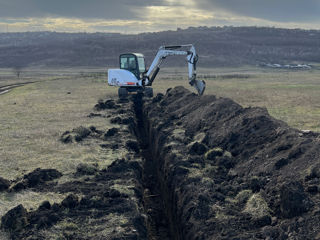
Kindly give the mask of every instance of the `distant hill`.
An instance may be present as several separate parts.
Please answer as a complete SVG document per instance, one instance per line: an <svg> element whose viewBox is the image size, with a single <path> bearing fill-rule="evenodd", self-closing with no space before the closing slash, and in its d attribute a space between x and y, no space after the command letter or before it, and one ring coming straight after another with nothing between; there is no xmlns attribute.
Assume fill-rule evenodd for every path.
<svg viewBox="0 0 320 240"><path fill-rule="evenodd" d="M287 64L294 63L305 63L320 62L320 31L315 30L285 29L258 27L191 27L184 30L158 32L154 33L144 33L136 35L129 35L109 33L68 33L46 32L6 33L0 33L0 67L22 67L31 66L62 67L84 66L109 67L118 65L118 57L120 53L129 52L140 52L144 54L149 65L159 46L189 43L194 43L200 57L199 66L230 66L253 65L269 63ZM179 66L185 64L181 58L174 58L168 61L171 66Z"/></svg>

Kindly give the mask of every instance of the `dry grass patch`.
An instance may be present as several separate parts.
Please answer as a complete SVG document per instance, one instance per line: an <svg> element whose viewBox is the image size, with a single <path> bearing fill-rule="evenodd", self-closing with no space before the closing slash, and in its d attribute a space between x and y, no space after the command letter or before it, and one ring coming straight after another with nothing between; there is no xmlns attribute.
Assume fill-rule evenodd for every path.
<svg viewBox="0 0 320 240"><path fill-rule="evenodd" d="M105 131L111 127L109 119L100 117L88 118L98 100L114 96L116 92L106 86L106 79L90 77L59 77L45 80L13 89L8 93L0 96L0 107L1 111L0 118L0 177L11 180L19 178L37 168L54 168L64 174L58 181L62 183L68 181L76 171L77 166L81 163L93 164L97 163L100 168L106 167L114 160L121 157L126 153L123 149L111 150L100 147L101 141L93 138L86 139L80 143L65 144L59 141L63 132L82 126L87 127L94 126L100 130ZM22 203L27 209L37 208L42 201L60 202L65 196L55 193L36 193L32 191L24 191L17 193L0 193L0 216L13 207Z"/></svg>
<svg viewBox="0 0 320 240"><path fill-rule="evenodd" d="M13 179L37 167L46 168L55 168L63 172L67 172L74 169L78 162L83 162L89 159L96 159L99 161L106 161L101 157L103 150L98 145L82 143L80 144L63 144L58 141L62 133L67 130L71 130L79 126L94 126L102 130L106 130L109 123L107 119L101 118L87 118L86 116L92 111L94 105L99 98L105 98L109 92L103 81L98 82L88 78L63 79L54 81L41 82L20 87L5 95L1 96L0 109L7 114L1 114L0 119L1 124L0 129L0 138L1 144L0 151L1 155L0 164L0 176L9 179Z"/></svg>
<svg viewBox="0 0 320 240"><path fill-rule="evenodd" d="M271 115L278 119L285 121L291 126L300 129L308 129L314 131L320 131L320 109L319 111L320 93L319 70L301 71L293 71L268 69L252 67L232 68L213 68L209 69L203 68L198 68L198 79L204 76L207 84L205 94L212 94L218 97L228 97L245 107L253 106L266 107ZM154 85L155 92L160 92L165 93L168 87L172 87L181 85L194 92L195 91L188 83L187 69L183 68L179 69L162 69L159 74L159 78L155 80ZM226 76L235 76L231 78L226 78ZM243 76L250 76L244 78Z"/></svg>

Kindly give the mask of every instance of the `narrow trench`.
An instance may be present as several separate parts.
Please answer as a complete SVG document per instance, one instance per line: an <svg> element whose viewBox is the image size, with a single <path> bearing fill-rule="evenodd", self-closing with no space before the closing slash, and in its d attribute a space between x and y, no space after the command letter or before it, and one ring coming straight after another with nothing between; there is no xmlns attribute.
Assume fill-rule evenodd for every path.
<svg viewBox="0 0 320 240"><path fill-rule="evenodd" d="M147 215L147 221L148 239L154 240L181 239L177 233L177 226L173 219L174 214L173 214L167 200L168 198L167 194L168 190L163 187L167 185L163 181L158 169L160 169L158 159L153 159L152 146L150 146L148 132L147 126L148 126L143 114L143 106L144 102L141 94L136 94L133 99L134 103L134 110L137 122L136 131L136 136L139 142L141 151L141 155L144 160L144 167L142 180L144 189L143 198L144 209Z"/></svg>

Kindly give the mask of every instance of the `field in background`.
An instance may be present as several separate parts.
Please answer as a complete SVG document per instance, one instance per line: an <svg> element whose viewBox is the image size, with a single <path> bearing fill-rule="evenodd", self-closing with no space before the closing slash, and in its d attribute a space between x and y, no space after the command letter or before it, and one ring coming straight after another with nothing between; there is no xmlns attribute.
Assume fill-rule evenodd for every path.
<svg viewBox="0 0 320 240"><path fill-rule="evenodd" d="M292 71L250 67L233 69L229 68L207 69L198 69L198 79L206 80L207 86L205 94L212 94L221 97L227 97L246 107L253 106L266 107L271 115L278 119L285 121L292 127L304 130L320 131L320 70L300 71ZM161 81L155 81L154 86L154 90L164 92L166 88L178 85L182 85L188 87L187 73L187 69L165 69L160 75Z"/></svg>
<svg viewBox="0 0 320 240"><path fill-rule="evenodd" d="M63 132L81 126L89 127L93 125L98 129L105 130L109 128L107 118L88 118L98 100L116 96L118 88L106 87L106 69L66 69L62 70L56 69L39 71L35 69L25 70L19 79L8 69L1 69L0 74L0 87L9 84L33 81L37 82L13 89L9 92L0 96L0 176L11 180L20 177L36 168L55 168L65 175L58 181L66 181L69 175L73 173L79 163L86 162L92 163L99 162L100 167L106 166L114 159L122 156L115 156L103 149L97 144L63 144L58 140ZM320 131L320 70L300 71L290 71L249 67L243 68L198 69L198 78L207 81L207 88L205 94L213 94L219 97L230 97L243 106L255 106L266 107L271 115L286 122L292 127ZM170 69L162 69L154 84L154 91L164 93L168 88L180 85L192 90L188 83L187 68L172 68ZM41 196L29 191L16 194L0 193L0 215L18 203L25 202L26 207L31 207L45 199L55 200L62 199L62 196Z"/></svg>

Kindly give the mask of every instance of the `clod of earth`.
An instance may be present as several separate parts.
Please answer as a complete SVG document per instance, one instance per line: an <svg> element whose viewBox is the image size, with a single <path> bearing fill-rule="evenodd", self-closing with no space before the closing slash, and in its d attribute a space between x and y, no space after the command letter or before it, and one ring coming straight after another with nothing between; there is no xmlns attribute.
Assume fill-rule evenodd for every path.
<svg viewBox="0 0 320 240"><path fill-rule="evenodd" d="M51 207L51 205L49 201L46 201L42 202L38 209L41 210L49 210Z"/></svg>
<svg viewBox="0 0 320 240"><path fill-rule="evenodd" d="M76 142L80 142L89 137L96 138L100 138L100 137L103 133L103 131L96 129L96 127L95 126L91 126L88 128L81 126L76 128L71 131L66 131L61 135L60 140L61 142L66 144L69 143Z"/></svg>
<svg viewBox="0 0 320 240"><path fill-rule="evenodd" d="M305 178L306 181L309 181L315 179L320 179L320 164L316 163L318 164L314 166L311 166L311 168L310 172Z"/></svg>
<svg viewBox="0 0 320 240"><path fill-rule="evenodd" d="M72 136L70 135L70 131L66 131L61 135L60 140L60 141L64 143L68 143L72 142Z"/></svg>
<svg viewBox="0 0 320 240"><path fill-rule="evenodd" d="M5 191L10 187L10 181L5 179L1 177L0 178L0 192Z"/></svg>
<svg viewBox="0 0 320 240"><path fill-rule="evenodd" d="M98 170L98 169L97 165L90 164L86 164L82 163L78 165L76 171L76 175L80 176L85 175L94 175Z"/></svg>
<svg viewBox="0 0 320 240"><path fill-rule="evenodd" d="M290 182L283 185L280 190L280 209L283 217L287 218L291 218L297 216L299 216L307 211L311 208L312 204L305 193L302 184L299 182Z"/></svg>
<svg viewBox="0 0 320 240"><path fill-rule="evenodd" d="M7 230L14 232L18 232L22 230L28 223L27 212L25 208L24 208L21 204L7 212L2 218L1 220L2 224L1 227Z"/></svg>
<svg viewBox="0 0 320 240"><path fill-rule="evenodd" d="M113 118L109 121L113 124L122 124L122 118L120 117L115 117Z"/></svg>
<svg viewBox="0 0 320 240"><path fill-rule="evenodd" d="M282 158L278 160L275 164L275 169L278 170L283 167L287 165L289 162L289 160L285 158Z"/></svg>
<svg viewBox="0 0 320 240"><path fill-rule="evenodd" d="M62 206L66 208L74 208L79 204L79 200L77 196L73 194L68 195L61 203L61 207Z"/></svg>
<svg viewBox="0 0 320 240"><path fill-rule="evenodd" d="M119 109L117 113L118 114L125 114L126 112L127 111L123 109Z"/></svg>
<svg viewBox="0 0 320 240"><path fill-rule="evenodd" d="M194 155L202 155L207 152L207 148L204 144L197 142L196 142L192 144L189 151L189 154Z"/></svg>
<svg viewBox="0 0 320 240"><path fill-rule="evenodd" d="M113 136L117 134L119 130L118 128L112 128L108 130L104 135L105 139L106 138Z"/></svg>
<svg viewBox="0 0 320 240"><path fill-rule="evenodd" d="M62 175L60 172L55 169L43 169L37 168L32 172L23 176L23 179L12 186L13 190L17 191L28 188L33 188L37 187L38 188L47 184L47 182L48 182L61 177Z"/></svg>
<svg viewBox="0 0 320 240"><path fill-rule="evenodd" d="M103 117L103 115L102 114L90 113L87 117L91 118L98 117Z"/></svg>
<svg viewBox="0 0 320 240"><path fill-rule="evenodd" d="M72 132L75 133L74 139L78 142L82 141L84 138L88 137L91 133L91 131L89 129L82 126L79 127L75 129L74 128Z"/></svg>
<svg viewBox="0 0 320 240"><path fill-rule="evenodd" d="M138 142L132 140L128 140L126 143L126 147L130 150L135 151L133 152L139 153L140 150Z"/></svg>
<svg viewBox="0 0 320 240"><path fill-rule="evenodd" d="M115 101L113 99L109 99L104 102L103 100L99 100L97 104L96 104L94 108L95 108L95 110L99 111L107 109L116 109L120 107L121 106L116 105Z"/></svg>

